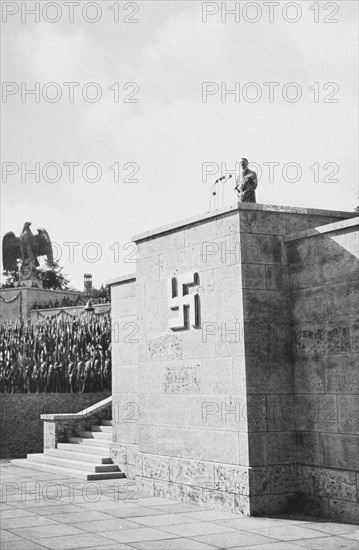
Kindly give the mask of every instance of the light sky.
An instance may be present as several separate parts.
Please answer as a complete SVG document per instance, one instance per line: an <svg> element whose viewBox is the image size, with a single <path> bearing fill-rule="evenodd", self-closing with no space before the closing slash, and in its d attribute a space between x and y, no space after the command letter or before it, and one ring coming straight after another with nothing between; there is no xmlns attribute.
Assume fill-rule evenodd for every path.
<svg viewBox="0 0 359 550"><path fill-rule="evenodd" d="M96 287L114 277L135 271L137 264L129 262L131 236L147 230L208 211L211 186L221 174L221 163L231 170L243 155L262 169L257 192L257 202L262 203L352 211L358 203L357 68L357 3L353 1L327 2L297 1L302 13L297 22L289 22L296 14L287 2L279 2L274 11L274 23L269 22L269 7L260 1L261 19L255 23L249 22L256 14L247 2L239 2L240 22L230 15L222 23L219 2L137 0L138 13L131 15L135 3L115 2L99 1L103 16L95 23L86 22L80 13L86 3L81 1L73 23L69 22L68 7L57 1L62 18L51 24L41 15L38 23L29 15L21 22L21 4L31 9L35 2L3 2L19 6L19 12L9 17L2 27L2 82L34 89L36 81L48 99L54 96L55 89L45 85L55 81L63 95L58 102L50 102L41 96L38 104L30 94L21 103L21 92L2 97L2 155L3 171L19 165L19 173L1 179L2 210L1 235L10 230L19 235L25 221L31 221L33 231L43 226L56 244L55 252L73 286L82 290L84 273L91 273ZM46 163L58 163L63 174L58 182L45 181L55 174L50 170L37 184L32 174L21 182L21 163L31 170L38 161L41 172ZM234 95L221 96L220 91L202 101L203 82L230 90L240 83L240 101L236 103ZM83 180L82 169L88 163L97 163L102 169L102 179L93 183ZM96 82L103 95L98 102L84 101L81 92L89 82ZM138 181L123 181L131 172L131 165L124 169L127 162L139 166ZM231 179L223 199L225 205L236 202ZM128 82L135 82L139 89L133 96L138 103L123 102L123 98L135 90L134 86L123 89ZM218 164L219 171L203 178L203 163ZM65 82L77 82L74 102L70 103ZM69 162L80 163L73 182L69 182ZM295 183L295 168L283 169L289 162L299 165L302 175ZM280 83L274 89L274 102L269 102L269 82ZM119 162L119 182L114 182L114 170L108 169ZM271 182L268 163L279 163ZM115 13L108 8L118 4L119 23L114 22ZM296 103L282 97L293 98L296 90L303 94ZM115 102L113 85L117 81L120 102ZM258 103L250 102L257 90L263 94ZM203 12L219 10L203 22ZM78 243L71 259L70 246L63 243ZM136 23L122 22L126 17L140 20ZM233 9L235 2L226 2L227 9ZM99 250L102 258L91 263ZM90 87L87 96L93 97L95 89ZM95 13L90 5L88 19ZM91 168L87 177L92 178L95 173ZM48 18L54 18L54 12L48 11ZM324 17L338 23L323 22ZM90 243L98 243L97 251Z"/></svg>

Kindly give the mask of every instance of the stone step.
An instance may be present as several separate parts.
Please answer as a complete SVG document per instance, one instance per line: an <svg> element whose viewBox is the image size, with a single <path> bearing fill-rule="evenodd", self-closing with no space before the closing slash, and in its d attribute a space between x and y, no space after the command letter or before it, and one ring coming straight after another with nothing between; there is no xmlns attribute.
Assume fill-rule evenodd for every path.
<svg viewBox="0 0 359 550"><path fill-rule="evenodd" d="M70 451L74 453L81 453L93 455L100 455L103 457L110 457L110 451L109 447L103 445L99 446L82 444L70 443L58 443L57 449L62 450L66 450Z"/></svg>
<svg viewBox="0 0 359 550"><path fill-rule="evenodd" d="M78 460L66 459L60 456L58 457L55 455L49 454L37 453L27 455L27 457L30 461L54 465L54 466L79 470L83 470L89 473L110 472L119 471L118 466L113 464L104 464L100 465L82 461Z"/></svg>
<svg viewBox="0 0 359 550"><path fill-rule="evenodd" d="M75 437L69 438L69 443L59 443L56 449L46 449L44 453L36 453L27 455L27 459L17 459L11 462L20 466L59 474L71 477L88 480L114 479L125 478L125 474L119 470L118 466L114 464L110 456L110 445L112 442L112 421L103 421L102 425L95 425L91 426L91 431L85 431L81 433L81 437Z"/></svg>
<svg viewBox="0 0 359 550"><path fill-rule="evenodd" d="M109 457L103 456L104 453L102 451L102 455L96 454L85 453L77 452L77 445L74 444L71 446L76 448L76 451L71 448L69 449L64 449L60 448L54 449L45 449L44 454L46 455L60 457L67 459L98 464L113 464L112 459Z"/></svg>
<svg viewBox="0 0 359 550"><path fill-rule="evenodd" d="M78 479L83 479L88 481L92 480L96 480L115 479L124 478L125 474L119 471L117 472L110 472L88 473L82 470L78 470L69 468L65 468L44 463L38 462L33 461L28 459L16 459L11 461L14 464L18 466L25 467L30 469L51 472L73 478Z"/></svg>
<svg viewBox="0 0 359 550"><path fill-rule="evenodd" d="M94 432L100 432L112 434L112 426L94 425L95 426L91 426L91 431Z"/></svg>
<svg viewBox="0 0 359 550"><path fill-rule="evenodd" d="M109 448L110 444L112 441L108 440L94 439L83 437L70 437L69 439L69 443L74 443L79 445L83 444L87 446L92 446L99 447L101 446Z"/></svg>
<svg viewBox="0 0 359 550"><path fill-rule="evenodd" d="M80 433L81 436L85 438L93 439L106 440L112 442L112 431L111 429L111 433L101 432L102 431L97 432L93 431L85 431Z"/></svg>

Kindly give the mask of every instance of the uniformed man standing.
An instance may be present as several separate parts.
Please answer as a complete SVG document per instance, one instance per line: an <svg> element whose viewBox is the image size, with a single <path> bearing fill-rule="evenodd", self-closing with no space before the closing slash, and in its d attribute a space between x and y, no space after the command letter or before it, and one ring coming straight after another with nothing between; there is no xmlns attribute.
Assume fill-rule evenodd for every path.
<svg viewBox="0 0 359 550"><path fill-rule="evenodd" d="M242 172L237 179L236 184L235 190L237 191L238 197L240 202L247 202L256 203L256 199L255 190L257 186L258 182L256 173L248 168L248 161L246 158L242 158L241 161Z"/></svg>

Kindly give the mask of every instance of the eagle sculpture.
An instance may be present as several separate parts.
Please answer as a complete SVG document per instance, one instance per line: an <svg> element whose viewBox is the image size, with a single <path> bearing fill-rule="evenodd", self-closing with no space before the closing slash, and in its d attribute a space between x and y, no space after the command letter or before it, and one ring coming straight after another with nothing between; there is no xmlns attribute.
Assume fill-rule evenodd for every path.
<svg viewBox="0 0 359 550"><path fill-rule="evenodd" d="M51 266L53 265L53 252L50 238L46 230L42 228L38 228L38 233L34 235L30 228L31 222L26 222L20 235L20 237L16 237L13 232L7 232L3 238L3 267L4 271L13 271L17 269L17 260L22 260L22 262L29 262L39 267L38 257L46 255L48 264Z"/></svg>

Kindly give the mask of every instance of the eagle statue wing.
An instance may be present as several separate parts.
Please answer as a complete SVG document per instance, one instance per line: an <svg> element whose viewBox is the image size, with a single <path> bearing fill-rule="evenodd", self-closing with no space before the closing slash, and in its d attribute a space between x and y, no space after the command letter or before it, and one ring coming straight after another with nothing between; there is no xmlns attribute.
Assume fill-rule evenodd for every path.
<svg viewBox="0 0 359 550"><path fill-rule="evenodd" d="M35 243L36 256L46 256L48 264L51 266L53 265L53 252L50 238L47 231L42 228L38 228L38 234L34 235Z"/></svg>
<svg viewBox="0 0 359 550"><path fill-rule="evenodd" d="M3 266L4 271L12 271L17 270L17 260L21 258L20 243L20 238L15 236L14 232L7 232L3 238L2 246Z"/></svg>

